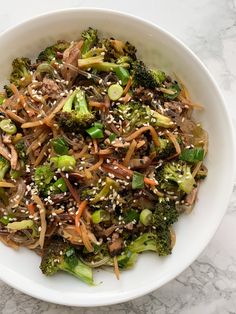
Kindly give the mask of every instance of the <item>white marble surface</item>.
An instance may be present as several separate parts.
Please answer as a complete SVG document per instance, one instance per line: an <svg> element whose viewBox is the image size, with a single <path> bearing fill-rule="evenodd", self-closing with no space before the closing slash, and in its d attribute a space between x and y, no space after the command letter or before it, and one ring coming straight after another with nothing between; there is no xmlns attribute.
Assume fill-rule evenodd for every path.
<svg viewBox="0 0 236 314"><path fill-rule="evenodd" d="M0 18L0 31L31 17L47 11L69 7L91 6L111 8L132 13L154 22L168 30L181 39L194 51L207 66L213 74L221 88L233 117L236 128L236 9L236 0L183 0L179 1L173 0L130 0L126 1L122 0L117 1L105 0L42 0L38 1L26 0L8 0L1 3ZM41 313L54 314L59 313L70 314L74 313L89 314L101 314L109 313L113 314L152 313L162 314L166 313L195 314L203 313L208 314L229 314L236 313L236 243L235 239L236 221L236 185L226 214L217 232L209 245L197 260L183 273L177 278L156 291L148 295L130 302L108 307L88 309L65 307L40 301L23 294L0 281L0 313L5 314Z"/></svg>

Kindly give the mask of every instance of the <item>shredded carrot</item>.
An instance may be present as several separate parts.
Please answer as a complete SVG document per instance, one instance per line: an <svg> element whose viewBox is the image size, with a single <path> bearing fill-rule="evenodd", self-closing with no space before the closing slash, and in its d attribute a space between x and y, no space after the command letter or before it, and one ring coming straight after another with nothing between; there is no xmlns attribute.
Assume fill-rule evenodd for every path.
<svg viewBox="0 0 236 314"><path fill-rule="evenodd" d="M115 166L116 167L122 170L127 174L125 175L131 177L133 175L133 171L124 166L120 164L116 164L118 163L114 164ZM159 184L154 180L147 177L144 177L144 182L149 185L154 186Z"/></svg>
<svg viewBox="0 0 236 314"><path fill-rule="evenodd" d="M88 202L89 201L85 200L83 201L78 205L78 209L75 216L75 227L77 232L81 235L80 224L80 219L82 215L84 210L86 209Z"/></svg>
<svg viewBox="0 0 236 314"><path fill-rule="evenodd" d="M10 110L6 110L6 114L13 120L22 124L26 122L23 118L19 116L15 113Z"/></svg>
<svg viewBox="0 0 236 314"><path fill-rule="evenodd" d="M34 151L43 144L48 137L48 133L47 131L43 131L36 140L35 139L27 149L26 153L27 155L32 151Z"/></svg>
<svg viewBox="0 0 236 314"><path fill-rule="evenodd" d="M31 203L27 205L28 210L31 216L34 216L35 212L35 204L33 203Z"/></svg>
<svg viewBox="0 0 236 314"><path fill-rule="evenodd" d="M17 152L15 148L12 144L9 145L11 152L11 161L10 159L11 167L12 169L16 170L18 160L18 156Z"/></svg>
<svg viewBox="0 0 236 314"><path fill-rule="evenodd" d="M0 155L1 155L6 159L10 161L11 159L11 154L9 153L7 149L5 149L1 144L0 147Z"/></svg>
<svg viewBox="0 0 236 314"><path fill-rule="evenodd" d="M38 121L27 122L22 124L21 127L24 128L32 128L36 127L41 126L44 124L44 120L36 120Z"/></svg>
<svg viewBox="0 0 236 314"><path fill-rule="evenodd" d="M85 170L89 171L93 171L96 170L102 165L104 160L103 157L100 157L97 163L96 163L92 166Z"/></svg>
<svg viewBox="0 0 236 314"><path fill-rule="evenodd" d="M125 105L131 98L131 96L128 92L124 97L120 98L119 101L124 103Z"/></svg>
<svg viewBox="0 0 236 314"><path fill-rule="evenodd" d="M96 139L91 140L93 141L94 149L94 153L97 154L98 152L98 144Z"/></svg>
<svg viewBox="0 0 236 314"><path fill-rule="evenodd" d="M153 126L149 126L151 125L147 126L144 126L137 130L127 137L126 138L125 137L126 141L130 141L138 137L143 133L147 131L150 131L153 141L155 145L155 146L159 146L159 140L158 135L156 131Z"/></svg>
<svg viewBox="0 0 236 314"><path fill-rule="evenodd" d="M120 278L120 274L119 267L118 263L117 256L114 256L114 271L117 279L119 280Z"/></svg>
<svg viewBox="0 0 236 314"><path fill-rule="evenodd" d="M98 151L98 155L108 155L113 153L113 150L111 148L107 148L105 149L101 149Z"/></svg>
<svg viewBox="0 0 236 314"><path fill-rule="evenodd" d="M89 239L88 232L85 225L83 221L81 219L81 237L84 244L86 248L89 252L93 252L94 250L94 249Z"/></svg>
<svg viewBox="0 0 236 314"><path fill-rule="evenodd" d="M192 175L194 178L197 174L202 165L202 161L199 161L196 165L192 173Z"/></svg>
<svg viewBox="0 0 236 314"><path fill-rule="evenodd" d="M99 102L90 100L89 102L89 106L92 107L98 108L101 109L105 107L105 103L103 102Z"/></svg>
<svg viewBox="0 0 236 314"><path fill-rule="evenodd" d="M86 153L88 149L88 145L85 145L80 152L74 153L73 154L73 155L76 160L79 159L84 156L85 152Z"/></svg>
<svg viewBox="0 0 236 314"><path fill-rule="evenodd" d="M166 131L166 134L169 139L170 139L174 146L176 151L176 153L178 156L181 152L181 149L176 137L174 134L168 131Z"/></svg>
<svg viewBox="0 0 236 314"><path fill-rule="evenodd" d="M41 229L39 239L39 244L41 248L43 248L45 239L45 235L47 227L46 216L46 210L44 205L39 196L35 194L32 194L32 197L34 201L39 207L40 216L41 222Z"/></svg>
<svg viewBox="0 0 236 314"><path fill-rule="evenodd" d="M9 182L4 181L0 181L0 187L7 188L14 188L15 186L15 185Z"/></svg>
<svg viewBox="0 0 236 314"><path fill-rule="evenodd" d="M154 186L159 184L154 180L147 177L144 177L144 183L148 184L149 185L153 185Z"/></svg>
<svg viewBox="0 0 236 314"><path fill-rule="evenodd" d="M35 161L34 164L35 167L39 165L45 156L48 150L48 143L46 143L43 147Z"/></svg>
<svg viewBox="0 0 236 314"><path fill-rule="evenodd" d="M128 92L131 86L132 82L132 77L130 77L125 88L123 92L123 96L125 96Z"/></svg>
<svg viewBox="0 0 236 314"><path fill-rule="evenodd" d="M57 113L62 109L65 103L69 97L71 95L67 95L69 96L62 98L53 110L48 116L43 119L43 121L46 125L51 126L51 122L54 117L56 114Z"/></svg>
<svg viewBox="0 0 236 314"><path fill-rule="evenodd" d="M135 138L131 143L124 159L123 164L124 166L128 166L131 158L135 150L137 143L135 140Z"/></svg>

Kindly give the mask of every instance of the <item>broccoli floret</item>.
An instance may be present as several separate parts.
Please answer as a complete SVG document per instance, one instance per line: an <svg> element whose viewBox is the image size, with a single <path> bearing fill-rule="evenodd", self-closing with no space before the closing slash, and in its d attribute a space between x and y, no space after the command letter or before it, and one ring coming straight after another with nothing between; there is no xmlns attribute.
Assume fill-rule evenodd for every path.
<svg viewBox="0 0 236 314"><path fill-rule="evenodd" d="M157 177L156 177L160 185L160 187L164 189L167 184L168 186L169 181L173 182L177 184L180 190L188 194L192 191L195 186L196 183L192 175L190 166L186 163L181 161L173 161L175 162L170 162L165 164L165 165L158 169L157 170Z"/></svg>
<svg viewBox="0 0 236 314"><path fill-rule="evenodd" d="M151 232L145 233L140 236L129 245L128 248L132 253L140 253L146 251L152 251L157 252L159 256L165 256L171 254L172 249L171 246L171 235L169 229L168 229L165 224L162 228L160 228L154 232Z"/></svg>
<svg viewBox="0 0 236 314"><path fill-rule="evenodd" d="M82 32L82 38L84 42L83 43L81 50L82 56L84 56L92 47L96 45L98 39L97 34L97 30L90 27L89 26L88 30Z"/></svg>
<svg viewBox="0 0 236 314"><path fill-rule="evenodd" d="M34 180L40 192L44 192L47 191L48 187L52 180L54 176L54 174L49 165L44 165L36 167L34 176Z"/></svg>
<svg viewBox="0 0 236 314"><path fill-rule="evenodd" d="M119 113L122 117L123 119L128 121L129 123L129 129L135 127L139 127L143 126L144 123L148 123L153 126L156 127L161 127L168 128L173 127L174 124L172 120L168 117L161 114L156 111L152 110L149 106L131 102L130 103L124 104L120 104L117 108Z"/></svg>
<svg viewBox="0 0 236 314"><path fill-rule="evenodd" d="M31 77L30 71L30 67L31 63L30 59L26 58L17 58L13 60L12 65L13 70L12 71L10 77L10 82L16 85L18 88L27 86L31 81L32 75ZM7 87L6 91L6 93L8 89Z"/></svg>
<svg viewBox="0 0 236 314"><path fill-rule="evenodd" d="M163 160L169 157L174 155L176 152L176 150L173 144L170 140L163 138L159 138L159 140L160 146L156 148L157 152L157 158Z"/></svg>
<svg viewBox="0 0 236 314"><path fill-rule="evenodd" d="M67 131L71 131L73 132L80 131L87 127L88 127L93 123L95 119L95 115L89 110L86 99L85 94L86 93L79 88L77 88L71 95L66 102L61 112L57 113L56 118L57 121L61 127Z"/></svg>
<svg viewBox="0 0 236 314"><path fill-rule="evenodd" d="M100 44L106 49L104 59L105 61L121 63L126 62L130 63L136 60L136 49L133 45L128 42L125 43L119 40L111 39L107 39L107 38L102 40Z"/></svg>
<svg viewBox="0 0 236 314"><path fill-rule="evenodd" d="M158 86L158 82L157 81L150 70L146 68L145 64L141 61L136 61L135 63L134 61L133 68L134 73L133 86L136 87L141 86L147 88L153 89Z"/></svg>
<svg viewBox="0 0 236 314"><path fill-rule="evenodd" d="M157 204L152 216L152 225L154 225L157 229L164 226L165 225L168 227L174 223L178 220L179 214L177 210L176 209L175 202L172 200L168 201L163 199L164 200L160 200Z"/></svg>
<svg viewBox="0 0 236 314"><path fill-rule="evenodd" d="M23 140L21 140L15 144L15 147L17 151L19 158L20 159L25 162L27 160L26 149L25 144Z"/></svg>
<svg viewBox="0 0 236 314"><path fill-rule="evenodd" d="M42 51L40 53L37 58L37 62L48 62L50 63L54 58L57 59L57 52L62 53L68 48L70 44L68 42L64 41L60 41L55 44L46 48Z"/></svg>
<svg viewBox="0 0 236 314"><path fill-rule="evenodd" d="M12 90L8 85L4 85L4 89L7 97L10 98L13 94Z"/></svg>
<svg viewBox="0 0 236 314"><path fill-rule="evenodd" d="M166 77L166 76L165 72L158 70L154 69L156 70L153 69L151 70L150 71L150 72L155 80L159 85L163 83L165 81Z"/></svg>
<svg viewBox="0 0 236 314"><path fill-rule="evenodd" d="M0 157L0 180L3 180L10 167L10 164L8 160L1 156Z"/></svg>
<svg viewBox="0 0 236 314"><path fill-rule="evenodd" d="M6 97L5 93L1 93L0 91L0 104L1 106L4 102Z"/></svg>
<svg viewBox="0 0 236 314"><path fill-rule="evenodd" d="M50 242L49 246L44 249L40 266L41 272L47 276L50 276L61 270L69 273L90 285L93 285L93 278L92 269L88 266L81 262L79 258L76 255L75 249L68 243L64 242L60 239L55 239Z"/></svg>

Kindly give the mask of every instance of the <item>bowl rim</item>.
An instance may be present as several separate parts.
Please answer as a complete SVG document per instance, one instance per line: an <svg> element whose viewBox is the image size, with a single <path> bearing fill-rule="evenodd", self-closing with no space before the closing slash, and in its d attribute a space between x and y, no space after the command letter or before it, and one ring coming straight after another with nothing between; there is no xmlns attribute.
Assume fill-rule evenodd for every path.
<svg viewBox="0 0 236 314"><path fill-rule="evenodd" d="M14 272L0 264L0 279L12 287L26 294L41 300L52 303L70 306L89 307L104 306L116 304L129 301L147 294L161 287L178 276L197 259L200 254L202 253L213 237L221 222L226 212L229 203L233 188L236 171L236 163L233 163L232 168L231 175L228 179L229 185L225 203L225 207L221 214L217 223L212 230L207 239L201 247L191 258L191 260L187 260L181 264L177 271L162 277L157 284L153 284L144 287L140 287L135 290L118 293L115 298L111 298L109 299L104 296L95 301L89 300L60 298L60 294L47 295L36 288L32 289L22 282L22 276L16 278ZM168 37L189 54L196 61L198 65L212 83L218 94L220 101L223 105L223 109L227 123L230 138L228 139L232 146L232 160L236 160L236 153L235 134L233 124L228 107L220 89L216 81L202 61L199 58L190 48L177 37L158 25L141 17L125 12L113 9L89 7L83 6L84 7L71 8L67 8L56 10L51 10L24 20L8 28L0 33L0 38L8 35L19 27L23 27L34 22L36 20L48 18L51 16L63 13L67 14L78 11L81 12L90 12L110 14L123 16L134 21L142 23L157 29L163 34ZM25 280L27 284L28 279Z"/></svg>

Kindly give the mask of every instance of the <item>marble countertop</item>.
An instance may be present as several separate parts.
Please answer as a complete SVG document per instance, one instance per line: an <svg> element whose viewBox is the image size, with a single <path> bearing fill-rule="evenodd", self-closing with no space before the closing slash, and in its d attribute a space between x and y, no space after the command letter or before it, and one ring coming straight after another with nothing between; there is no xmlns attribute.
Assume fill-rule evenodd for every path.
<svg viewBox="0 0 236 314"><path fill-rule="evenodd" d="M235 128L236 126L236 108L235 104L236 86L236 0L183 0L179 1L173 0L131 0L127 1L123 0L116 1L102 0L98 1L92 0L59 0L55 1L43 0L39 1L23 0L19 1L9 0L2 4L0 14L0 32L9 27L33 16L47 11L69 7L89 6L110 8L128 12L152 21L171 32L188 45L200 58L206 65L216 79L221 88L233 117ZM77 308L61 306L44 302L23 294L0 281L0 314L24 313L37 314L43 313L48 314L60 313L69 314L75 313L88 314L103 314L107 313L116 314L151 313L162 314L166 313L195 314L225 314L236 313L236 243L235 239L236 221L236 185L226 214L213 239L198 259L178 277L153 293L129 302L113 306L98 308Z"/></svg>

